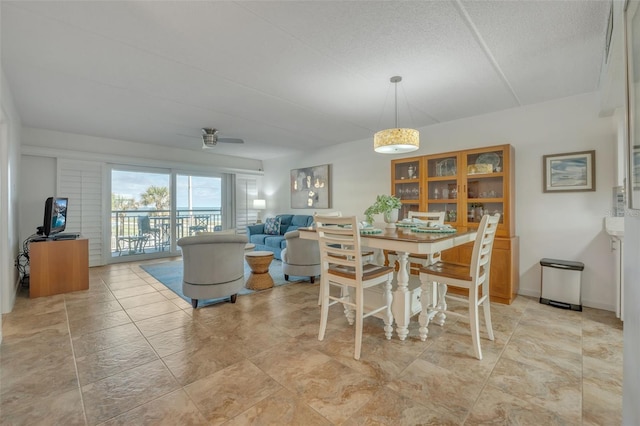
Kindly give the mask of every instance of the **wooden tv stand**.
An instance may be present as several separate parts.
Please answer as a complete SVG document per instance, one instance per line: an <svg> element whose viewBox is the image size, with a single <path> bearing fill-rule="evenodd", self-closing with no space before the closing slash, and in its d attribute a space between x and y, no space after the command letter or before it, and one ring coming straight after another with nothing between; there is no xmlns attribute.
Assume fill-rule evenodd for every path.
<svg viewBox="0 0 640 426"><path fill-rule="evenodd" d="M88 239L84 238L76 239L36 241L31 242L29 248L29 260L30 266L29 289L30 298L52 295L88 289L89 285L88 250Z"/></svg>

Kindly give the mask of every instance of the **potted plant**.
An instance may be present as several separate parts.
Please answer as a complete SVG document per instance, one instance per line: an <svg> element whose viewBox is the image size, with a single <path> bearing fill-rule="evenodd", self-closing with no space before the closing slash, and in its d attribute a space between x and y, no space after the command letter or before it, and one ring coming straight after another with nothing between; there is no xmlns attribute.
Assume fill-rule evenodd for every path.
<svg viewBox="0 0 640 426"><path fill-rule="evenodd" d="M397 221L397 212L402 206L400 199L392 195L378 195L375 202L364 211L367 223L373 224L373 214L383 214L384 216L385 222L390 223ZM395 214L395 221L394 218L394 212Z"/></svg>

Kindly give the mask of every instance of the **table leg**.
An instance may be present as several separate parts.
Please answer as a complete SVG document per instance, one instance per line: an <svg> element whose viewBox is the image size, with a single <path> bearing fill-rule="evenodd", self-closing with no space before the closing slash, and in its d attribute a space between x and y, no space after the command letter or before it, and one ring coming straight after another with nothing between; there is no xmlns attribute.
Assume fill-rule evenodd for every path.
<svg viewBox="0 0 640 426"><path fill-rule="evenodd" d="M385 258L384 251L380 249L375 249L374 260L374 262L378 265L385 265Z"/></svg>
<svg viewBox="0 0 640 426"><path fill-rule="evenodd" d="M429 309L433 303L432 299L433 295L432 287L437 284L429 282L425 280L421 280L421 293L420 297L421 307L421 311L419 316L419 320L420 328L419 327L420 339L425 342L428 334L428 326L430 318L430 314Z"/></svg>
<svg viewBox="0 0 640 426"><path fill-rule="evenodd" d="M394 291L392 305L392 311L396 324L396 331L400 340L405 340L408 334L408 327L410 319L410 312L411 308L410 293L408 289L408 283L409 279L408 270L409 265L408 262L408 252L398 252L398 256L399 268L397 276L398 285L396 290Z"/></svg>
<svg viewBox="0 0 640 426"><path fill-rule="evenodd" d="M351 305L343 304L344 313L350 326L351 325L354 325L356 313L355 310ZM347 298L353 304L355 300L353 292L351 288L346 286L341 286L341 298Z"/></svg>
<svg viewBox="0 0 640 426"><path fill-rule="evenodd" d="M446 296L447 289L447 285L442 283L437 283L437 305L438 309L445 310L447 309ZM445 322L446 316L443 311L439 311L435 316L433 320L437 325L443 326Z"/></svg>

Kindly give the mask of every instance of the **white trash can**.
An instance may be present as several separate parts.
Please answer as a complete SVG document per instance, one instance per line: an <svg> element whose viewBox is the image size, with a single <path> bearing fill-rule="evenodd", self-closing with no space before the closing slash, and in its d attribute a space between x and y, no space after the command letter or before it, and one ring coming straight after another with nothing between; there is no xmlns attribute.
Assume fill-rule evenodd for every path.
<svg viewBox="0 0 640 426"><path fill-rule="evenodd" d="M581 275L584 268L584 263L580 262L543 258L540 262L542 267L541 278L541 292L540 303L571 310L582 311L581 298Z"/></svg>

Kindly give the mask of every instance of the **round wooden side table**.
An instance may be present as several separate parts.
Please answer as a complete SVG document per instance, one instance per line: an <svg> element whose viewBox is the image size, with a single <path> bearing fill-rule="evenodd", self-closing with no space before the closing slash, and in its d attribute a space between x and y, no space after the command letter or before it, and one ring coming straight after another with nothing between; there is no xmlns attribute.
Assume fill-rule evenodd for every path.
<svg viewBox="0 0 640 426"><path fill-rule="evenodd" d="M246 288L254 290L262 290L274 287L274 282L269 273L269 267L273 259L273 253L268 251L253 251L245 254L245 258L251 270L251 274L245 284Z"/></svg>

